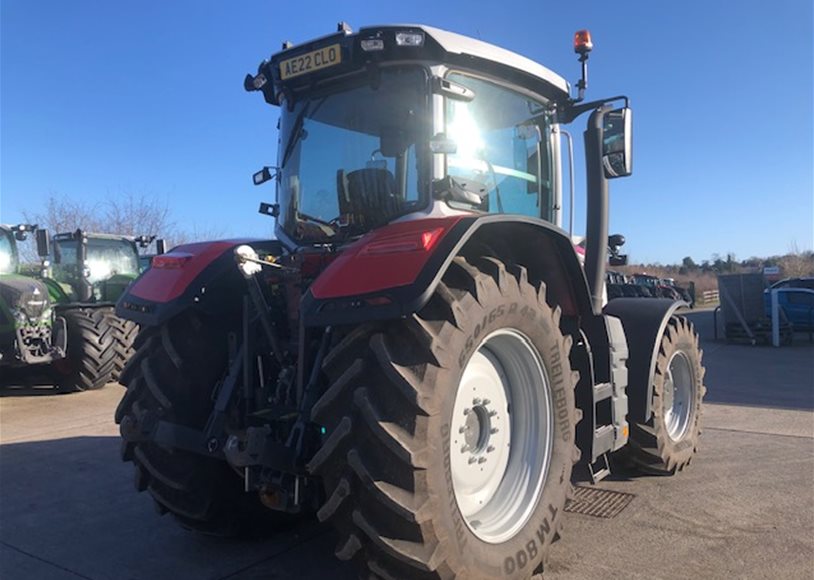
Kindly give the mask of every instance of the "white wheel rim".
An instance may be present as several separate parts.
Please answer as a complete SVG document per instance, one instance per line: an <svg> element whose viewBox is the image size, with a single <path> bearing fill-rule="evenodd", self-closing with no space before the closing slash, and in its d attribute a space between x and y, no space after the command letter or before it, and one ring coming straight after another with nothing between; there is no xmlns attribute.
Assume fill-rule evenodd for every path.
<svg viewBox="0 0 814 580"><path fill-rule="evenodd" d="M524 334L514 329L502 329L491 334L483 340L464 368L456 395L450 433L450 466L456 503L468 528L481 540L488 543L502 543L513 537L524 527L538 503L547 475L552 449L553 429L552 396L547 374L538 351Z"/></svg>
<svg viewBox="0 0 814 580"><path fill-rule="evenodd" d="M663 416L668 435L673 441L680 441L688 431L694 414L695 382L688 357L681 351L675 351L671 357L667 366L667 372L665 376L663 392Z"/></svg>

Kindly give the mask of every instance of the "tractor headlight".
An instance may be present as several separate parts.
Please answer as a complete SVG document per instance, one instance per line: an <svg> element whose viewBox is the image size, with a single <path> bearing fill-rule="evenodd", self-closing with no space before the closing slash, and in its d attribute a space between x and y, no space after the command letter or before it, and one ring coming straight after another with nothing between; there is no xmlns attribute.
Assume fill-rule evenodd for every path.
<svg viewBox="0 0 814 580"><path fill-rule="evenodd" d="M21 326L28 324L28 318L24 312L20 309L14 308L10 308L16 323Z"/></svg>

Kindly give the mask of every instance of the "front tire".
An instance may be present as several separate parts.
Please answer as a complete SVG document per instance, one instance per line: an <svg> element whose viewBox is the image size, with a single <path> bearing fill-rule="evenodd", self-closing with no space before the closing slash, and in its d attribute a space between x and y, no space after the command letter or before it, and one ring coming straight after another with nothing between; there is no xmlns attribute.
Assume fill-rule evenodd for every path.
<svg viewBox="0 0 814 580"><path fill-rule="evenodd" d="M340 535L336 553L341 560L353 560L380 578L528 578L541 565L560 526L575 453L573 434L576 417L573 389L576 381L568 362L570 343L559 330L559 312L546 305L544 284L534 289L521 266L508 269L494 258L481 259L477 268L462 258L456 258L425 309L404 320L362 326L349 333L331 352L323 365L331 384L313 409L313 419L327 428L328 437L307 467L323 479L327 499L317 514L321 521L330 521Z"/></svg>
<svg viewBox="0 0 814 580"><path fill-rule="evenodd" d="M653 390L651 402L652 414L648 422L631 424L629 443L621 452L622 457L628 465L641 472L657 475L671 475L683 469L690 463L698 448L702 410L702 400L706 390L703 384L704 371L698 336L691 323L683 317L674 316L669 321L660 343L653 383Z"/></svg>

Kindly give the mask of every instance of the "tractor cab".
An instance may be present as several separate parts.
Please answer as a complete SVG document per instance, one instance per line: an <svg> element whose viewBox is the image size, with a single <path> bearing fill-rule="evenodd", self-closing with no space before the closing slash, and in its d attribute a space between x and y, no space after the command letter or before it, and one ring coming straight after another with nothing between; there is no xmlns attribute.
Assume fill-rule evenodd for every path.
<svg viewBox="0 0 814 580"><path fill-rule="evenodd" d="M114 302L123 291L125 287L137 277L140 272L139 254L136 240L131 237L89 233L78 230L74 232L58 234L53 237L53 278L64 291L67 301L96 302Z"/></svg>
<svg viewBox="0 0 814 580"><path fill-rule="evenodd" d="M20 264L18 248L18 242L25 242L28 238L30 233L34 233L36 241L37 252L40 257L45 258L49 252L48 247L47 230L41 229L35 224L20 224L11 226L0 226L0 275L7 274L16 274L20 272Z"/></svg>
<svg viewBox="0 0 814 580"><path fill-rule="evenodd" d="M0 229L0 275L7 274L13 274L17 272L19 267L19 259L15 239L10 229L4 227Z"/></svg>
<svg viewBox="0 0 814 580"><path fill-rule="evenodd" d="M278 165L255 174L255 185L276 177L277 203L263 204L264 212L278 217L277 237L291 248L312 244L340 243L395 221L464 214L508 214L540 218L560 227L562 222L560 125L578 114L566 80L537 63L485 42L425 26L393 26L362 28L357 34L341 23L337 33L296 47L288 44L245 80L245 89L262 91L267 102L280 106ZM610 150L625 142L624 126L607 119L605 140Z"/></svg>
<svg viewBox="0 0 814 580"><path fill-rule="evenodd" d="M47 232L30 223L11 226L0 226L0 366L50 363L63 357L65 352L65 320L55 317L47 286L42 280L23 272L29 268L21 268L17 243L26 241L30 233L35 232L38 252L41 256L47 255Z"/></svg>

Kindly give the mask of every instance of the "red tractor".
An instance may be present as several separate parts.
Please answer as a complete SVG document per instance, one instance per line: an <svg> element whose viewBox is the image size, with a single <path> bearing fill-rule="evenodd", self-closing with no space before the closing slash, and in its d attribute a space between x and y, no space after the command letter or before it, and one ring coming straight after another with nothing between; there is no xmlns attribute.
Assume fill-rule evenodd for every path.
<svg viewBox="0 0 814 580"><path fill-rule="evenodd" d="M386 578L527 578L540 569L560 528L572 481L597 481L609 474L612 454L647 472L671 474L689 465L698 443L703 371L697 335L671 300L620 298L603 305L608 243L608 179L631 174L631 113L625 96L584 103L590 38L584 30L574 40L583 70L576 98L563 78L529 59L481 41L425 26L377 26L357 31L341 23L338 32L295 47L287 44L244 82L280 111L278 163L255 174L254 183L277 182L276 203L262 203L260 212L276 218L276 240L235 240L183 245L156 259L118 302L117 315L140 324L135 353L120 377L128 389L117 411L125 460L135 464L137 489L149 491L162 513L171 513L183 526L208 533L229 534L273 528L280 519L312 514L338 531L337 557L355 561L366 574ZM590 112L585 138L587 165L587 239L584 270L568 234L561 229L561 127Z"/></svg>

